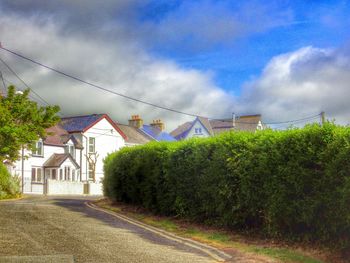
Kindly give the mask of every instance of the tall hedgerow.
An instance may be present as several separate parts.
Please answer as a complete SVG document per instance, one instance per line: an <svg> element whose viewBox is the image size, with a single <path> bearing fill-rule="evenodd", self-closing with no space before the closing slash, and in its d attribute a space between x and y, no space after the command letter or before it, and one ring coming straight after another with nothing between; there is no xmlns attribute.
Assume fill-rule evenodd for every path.
<svg viewBox="0 0 350 263"><path fill-rule="evenodd" d="M104 185L105 195L115 200L140 205L159 214L174 215L193 220L240 230L260 232L266 236L305 241L335 244L349 249L350 239L350 145L350 127L341 127L328 123L322 127L316 124L300 129L292 129L285 131L277 131L267 130L255 133L241 132L233 132L206 139L195 139L173 143L153 143L142 146L127 148L112 154L105 161L105 176Z"/></svg>

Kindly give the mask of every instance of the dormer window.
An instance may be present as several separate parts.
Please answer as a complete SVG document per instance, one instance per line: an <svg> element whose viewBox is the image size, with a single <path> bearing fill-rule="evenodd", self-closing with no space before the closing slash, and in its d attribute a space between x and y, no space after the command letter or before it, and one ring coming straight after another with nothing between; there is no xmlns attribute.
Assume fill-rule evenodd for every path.
<svg viewBox="0 0 350 263"><path fill-rule="evenodd" d="M42 140L37 141L34 145L35 149L32 152L32 156L38 156L42 157L44 153L43 148L43 144Z"/></svg>
<svg viewBox="0 0 350 263"><path fill-rule="evenodd" d="M65 152L68 153L75 159L75 149L74 145L67 145L65 149Z"/></svg>

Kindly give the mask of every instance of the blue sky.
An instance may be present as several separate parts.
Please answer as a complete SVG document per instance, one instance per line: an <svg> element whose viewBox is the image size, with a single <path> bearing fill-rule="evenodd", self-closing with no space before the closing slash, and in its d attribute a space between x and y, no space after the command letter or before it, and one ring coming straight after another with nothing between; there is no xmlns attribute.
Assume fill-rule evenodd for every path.
<svg viewBox="0 0 350 263"><path fill-rule="evenodd" d="M123 94L188 113L215 118L229 118L234 111L237 115L252 114L262 114L264 122L272 122L298 119L325 111L327 118L345 124L350 123L350 105L348 101L350 94L350 1L309 1L293 0L267 1L257 0L235 1L193 0L74 0L45 1L37 0L1 0L0 5L0 40L4 46L34 59L91 82ZM125 123L132 114L140 114L147 123L155 119L164 119L169 130L193 118L158 109L111 95L62 77L0 51L0 56L39 94L52 104L59 104L65 116L96 113L107 113L117 121ZM4 66L0 65L3 75L20 88L21 84Z"/></svg>
<svg viewBox="0 0 350 263"><path fill-rule="evenodd" d="M278 19L275 24L273 20L271 25L257 32L223 38L211 44L208 39L196 37L194 31L181 36L186 44L166 38L162 41L153 43L150 49L155 55L171 58L185 68L193 68L212 72L217 84L226 90L240 93L240 88L244 82L259 75L266 64L271 58L277 55L296 50L305 46L315 46L321 48L337 47L348 43L350 35L350 1L302 1L298 0L290 1L252 1L248 3L244 1L190 1L191 5L186 1L154 1L140 9L140 22L151 21L155 23L160 23L175 13L178 18L193 16L194 9L183 6L193 5L197 6L206 5L203 10L209 13L211 8L215 9L215 15L232 16L240 16L244 5L252 9L263 6L264 11L258 14L262 16L270 16L271 20ZM214 8L217 6L223 7L220 9Z"/></svg>

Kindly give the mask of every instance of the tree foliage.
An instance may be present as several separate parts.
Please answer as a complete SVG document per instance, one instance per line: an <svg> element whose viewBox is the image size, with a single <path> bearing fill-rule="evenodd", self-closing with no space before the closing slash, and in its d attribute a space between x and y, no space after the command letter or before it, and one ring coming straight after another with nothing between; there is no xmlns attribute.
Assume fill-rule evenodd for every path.
<svg viewBox="0 0 350 263"><path fill-rule="evenodd" d="M22 146L28 148L33 149L33 142L45 136L45 129L51 127L59 121L59 117L56 115L59 110L59 106L51 106L43 107L32 101L28 97L30 91L26 90L20 93L16 91L15 86L9 86L7 96L1 97L0 95L0 161L8 160L9 161L14 161L19 158L20 150Z"/></svg>

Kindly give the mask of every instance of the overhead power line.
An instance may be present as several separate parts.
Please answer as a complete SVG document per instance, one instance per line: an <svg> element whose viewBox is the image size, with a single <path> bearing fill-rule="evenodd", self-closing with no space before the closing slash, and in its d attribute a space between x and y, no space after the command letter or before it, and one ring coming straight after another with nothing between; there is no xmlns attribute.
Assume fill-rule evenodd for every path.
<svg viewBox="0 0 350 263"><path fill-rule="evenodd" d="M77 77L69 74L62 71L49 66L43 64L25 56L18 53L10 50L0 45L0 48L21 58L31 62L45 68L50 70L67 77L86 84L88 85L107 92L115 95L123 97L127 99L145 104L151 106L165 110L181 114L190 116L195 117L200 116L198 115L174 109L159 105L139 99L120 93L114 91L100 86L84 80Z"/></svg>
<svg viewBox="0 0 350 263"><path fill-rule="evenodd" d="M40 95L27 85L25 81L21 78L19 76L5 61L1 58L0 57L0 61L9 69L11 73L15 75L24 85L25 86L32 92L44 103L48 106L50 105L47 101L40 96Z"/></svg>
<svg viewBox="0 0 350 263"><path fill-rule="evenodd" d="M48 106L50 106L50 103L49 103L36 92L20 77L19 76L4 60L0 58L0 61L9 69L11 73L15 75L24 85L26 87L38 97L42 102ZM63 116L62 112L59 111L58 113L61 117ZM31 97L32 99L34 98L32 97Z"/></svg>
<svg viewBox="0 0 350 263"><path fill-rule="evenodd" d="M3 77L4 81L7 83L9 84L7 85L11 85L15 86L15 84L7 79L8 78ZM39 102L37 101L38 99L31 95L31 94L30 92L28 96L34 101ZM22 89L18 88L18 89L22 91Z"/></svg>
<svg viewBox="0 0 350 263"><path fill-rule="evenodd" d="M31 62L37 65L55 72L59 74L72 79L93 87L106 92L134 101L147 105L157 108L176 113L193 117L201 117L213 120L223 121L223 119L211 118L190 113L171 108L156 104L136 98L114 91L103 87L67 73L60 70L44 64L33 59L28 57L6 48L2 46L0 41L0 49L8 52L18 57ZM301 119L284 121L277 122L263 123L266 124L273 124L292 123L298 121L311 119L317 116L321 116L318 114L313 116L312 116ZM240 121L239 120L235 123L250 124L255 124L257 123Z"/></svg>

